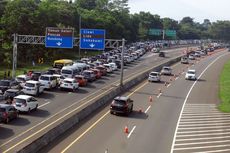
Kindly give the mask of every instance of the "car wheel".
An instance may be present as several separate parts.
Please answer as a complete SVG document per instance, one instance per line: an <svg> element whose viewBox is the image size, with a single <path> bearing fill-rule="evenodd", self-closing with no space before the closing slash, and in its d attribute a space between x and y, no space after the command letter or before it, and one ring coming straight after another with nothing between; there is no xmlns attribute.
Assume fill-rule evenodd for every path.
<svg viewBox="0 0 230 153"><path fill-rule="evenodd" d="M114 114L113 111L110 111L110 114Z"/></svg>
<svg viewBox="0 0 230 153"><path fill-rule="evenodd" d="M38 107L38 104L37 104L34 110L36 111Z"/></svg>
<svg viewBox="0 0 230 153"><path fill-rule="evenodd" d="M133 106L132 104L130 112L133 112Z"/></svg>
<svg viewBox="0 0 230 153"><path fill-rule="evenodd" d="M8 124L10 120L8 117L7 117L5 121L5 124Z"/></svg>
<svg viewBox="0 0 230 153"><path fill-rule="evenodd" d="M31 111L30 107L27 112L28 113L32 112Z"/></svg>
<svg viewBox="0 0 230 153"><path fill-rule="evenodd" d="M37 90L36 95L37 96L39 96L39 90Z"/></svg>

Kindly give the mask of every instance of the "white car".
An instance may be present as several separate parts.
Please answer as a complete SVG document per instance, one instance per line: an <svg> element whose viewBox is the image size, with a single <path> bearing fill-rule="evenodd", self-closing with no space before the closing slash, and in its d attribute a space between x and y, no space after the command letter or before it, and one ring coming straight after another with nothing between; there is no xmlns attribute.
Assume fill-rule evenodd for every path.
<svg viewBox="0 0 230 153"><path fill-rule="evenodd" d="M161 79L160 74L159 72L154 72L154 71L150 73L148 79L149 83L150 81L153 82L153 81L156 82L160 82Z"/></svg>
<svg viewBox="0 0 230 153"><path fill-rule="evenodd" d="M196 71L193 69L191 69L187 71L185 77L186 80L196 80Z"/></svg>
<svg viewBox="0 0 230 153"><path fill-rule="evenodd" d="M22 89L25 84L25 82L31 79L29 76L25 75L18 75L15 79L20 85L22 87Z"/></svg>
<svg viewBox="0 0 230 153"><path fill-rule="evenodd" d="M15 108L19 111L24 112L30 112L32 110L36 110L38 107L38 102L34 97L26 95L21 95L14 97L14 99L13 103L15 104L13 104Z"/></svg>
<svg viewBox="0 0 230 153"><path fill-rule="evenodd" d="M71 89L73 91L77 90L79 88L79 84L75 79L71 78L66 78L61 82L60 87L61 90L66 89Z"/></svg>
<svg viewBox="0 0 230 153"><path fill-rule="evenodd" d="M113 71L116 71L118 69L116 64L114 63L108 63L111 67Z"/></svg>
<svg viewBox="0 0 230 153"><path fill-rule="evenodd" d="M44 85L42 85L39 81L29 80L28 82L27 80L22 90L24 94L32 95L36 95L37 96L42 93L43 93L45 88Z"/></svg>
<svg viewBox="0 0 230 153"><path fill-rule="evenodd" d="M46 89L49 89L57 87L57 82L56 77L52 76L54 75L50 75L44 74L46 75L41 75L39 78L39 82L42 82L40 83L44 85Z"/></svg>
<svg viewBox="0 0 230 153"><path fill-rule="evenodd" d="M164 75L172 75L172 71L171 67L167 66L164 66L161 71L161 74Z"/></svg>
<svg viewBox="0 0 230 153"><path fill-rule="evenodd" d="M107 73L112 73L113 71L113 70L110 64L103 64L103 65L106 69Z"/></svg>
<svg viewBox="0 0 230 153"><path fill-rule="evenodd" d="M195 60L195 55L194 54L190 54L188 58L190 59L188 60Z"/></svg>

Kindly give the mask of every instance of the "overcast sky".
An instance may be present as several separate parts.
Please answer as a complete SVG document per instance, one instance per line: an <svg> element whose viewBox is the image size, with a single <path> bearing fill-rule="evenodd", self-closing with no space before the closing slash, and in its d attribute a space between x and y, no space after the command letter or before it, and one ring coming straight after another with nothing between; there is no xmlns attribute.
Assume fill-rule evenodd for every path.
<svg viewBox="0 0 230 153"><path fill-rule="evenodd" d="M194 21L202 23L204 19L210 19L211 23L217 20L230 20L230 0L129 0L129 5L131 14L141 12L139 11L151 12L151 14L157 14L161 16L159 17L168 17L180 21L183 17L188 16L194 18Z"/></svg>

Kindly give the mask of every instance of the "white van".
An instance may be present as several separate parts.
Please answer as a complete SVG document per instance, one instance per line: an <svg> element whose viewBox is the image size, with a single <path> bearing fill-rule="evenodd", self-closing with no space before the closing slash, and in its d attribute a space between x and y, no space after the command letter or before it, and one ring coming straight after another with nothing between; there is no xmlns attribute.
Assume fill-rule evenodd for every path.
<svg viewBox="0 0 230 153"><path fill-rule="evenodd" d="M108 63L111 67L113 71L116 71L118 69L116 64L112 62L113 63Z"/></svg>
<svg viewBox="0 0 230 153"><path fill-rule="evenodd" d="M109 64L103 64L103 66L105 66L107 73L111 73L113 70L111 65Z"/></svg>
<svg viewBox="0 0 230 153"><path fill-rule="evenodd" d="M75 65L71 65L73 66L66 66L61 69L61 75L65 77L66 78L73 78L73 77L81 72L81 69Z"/></svg>
<svg viewBox="0 0 230 153"><path fill-rule="evenodd" d="M57 87L57 82L56 77L52 76L54 75L50 75L44 74L46 75L41 75L39 78L39 82L43 85L45 85L43 86L47 89L49 89Z"/></svg>

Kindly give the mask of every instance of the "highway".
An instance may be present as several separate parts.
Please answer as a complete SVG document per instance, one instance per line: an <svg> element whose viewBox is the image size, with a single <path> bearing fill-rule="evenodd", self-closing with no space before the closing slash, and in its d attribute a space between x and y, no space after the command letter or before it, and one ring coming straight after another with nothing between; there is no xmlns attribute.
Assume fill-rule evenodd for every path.
<svg viewBox="0 0 230 153"><path fill-rule="evenodd" d="M48 152L53 153L57 152L78 153L142 153L174 153L203 152L229 152L230 148L229 143L230 139L229 134L229 120L230 115L219 112L216 107L219 102L218 95L218 81L220 72L225 62L230 59L230 52L218 50L212 55L201 58L189 65L179 63L172 66L175 76L162 76L162 83L151 83L146 80L131 90L123 94L129 96L134 100L134 112L128 116L123 116L111 115L109 112L109 105L90 117L83 123L67 132L40 152ZM184 79L185 71L189 68L193 68L197 70L198 81L189 81ZM124 133L125 125L129 128L129 133ZM149 96L153 96L153 102L149 101Z"/></svg>
<svg viewBox="0 0 230 153"><path fill-rule="evenodd" d="M0 137L0 152L15 152L20 145L25 145L29 143L31 139L38 137L42 133L46 132L50 128L54 126L59 124L59 122L63 117L67 117L73 112L86 106L90 101L94 100L96 96L102 95L111 90L113 86L119 85L120 73L121 72L117 71L112 74L94 82L89 84L87 87L80 88L77 92L59 91L58 89L47 91L43 94L37 98L39 102L39 108L36 112L32 112L29 114L21 114L19 119L11 121L9 124L1 124ZM183 51L188 48L181 48L179 49L166 50L166 58L158 57L158 54L154 53L148 53L139 60L134 63L130 64L125 67L124 74L124 80L128 80L137 75L145 70L150 68L173 57L181 55Z"/></svg>

